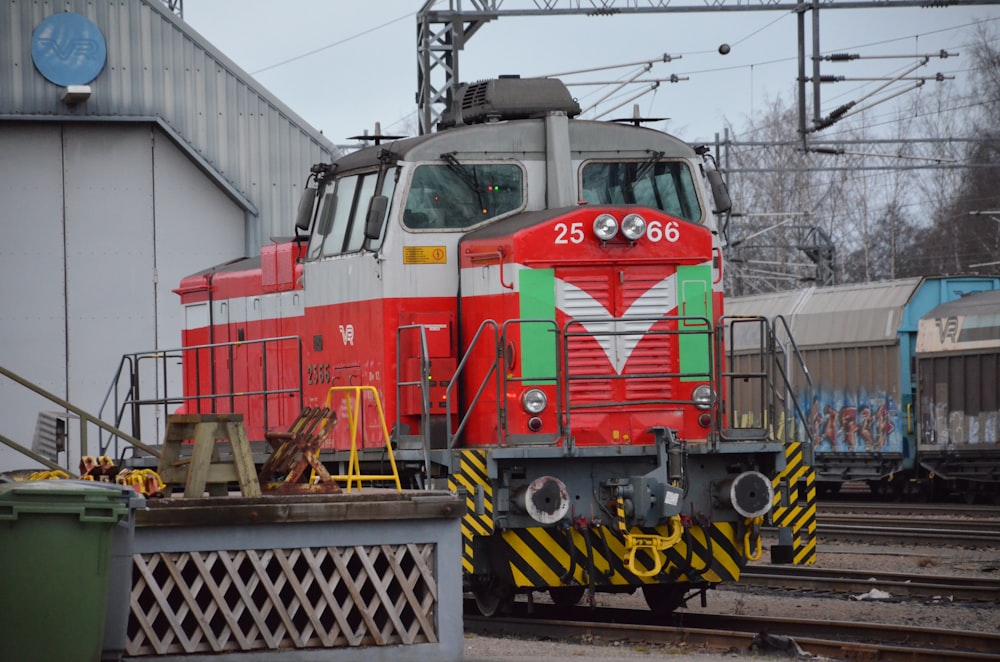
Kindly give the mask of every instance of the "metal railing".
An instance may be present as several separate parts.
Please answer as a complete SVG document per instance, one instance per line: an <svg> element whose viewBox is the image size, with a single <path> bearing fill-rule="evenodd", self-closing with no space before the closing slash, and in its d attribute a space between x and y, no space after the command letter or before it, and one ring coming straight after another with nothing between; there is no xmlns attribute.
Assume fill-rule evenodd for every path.
<svg viewBox="0 0 1000 662"><path fill-rule="evenodd" d="M558 329L552 320L515 319L506 321L499 330L495 321L484 322L469 343L445 391L446 448L453 449L463 435L476 408L481 406L485 394L492 392L498 431L496 446L524 443L527 437L538 437L533 443L564 443L571 453L573 412L616 409L624 406L655 407L694 406L700 404L672 388L681 381L703 381L712 385L716 398L711 408L713 437L722 441L789 441L793 430L779 428L799 422L807 430L805 413L791 394L789 372L796 366L809 378L807 368L784 318L772 322L759 316L730 316L721 318L714 329L709 318L694 316L607 318L576 318ZM615 339L663 337L658 353L643 372L620 373L614 370L587 370L586 362L573 358L583 339ZM511 385L534 382L553 384L556 390L555 409L559 433L514 434L510 429L505 394ZM550 325L558 358L552 373L513 377L505 368L505 351L509 336L528 324ZM403 358L401 348L403 333L418 333L420 344L417 350L420 372L407 381L397 374L396 430L400 430L404 389L415 388L420 391L420 430L426 458L430 447L430 406L428 388L430 369L424 328L418 324L401 327L397 333L397 370L402 372ZM649 395L638 399L615 396L613 389L603 389L601 399L575 397L572 392L625 381L645 383ZM460 385L473 355L493 357L478 383L470 385L462 411L456 403ZM704 362L682 371L682 352L705 357ZM735 337L741 331L755 338L756 347L748 351L745 339L738 344ZM693 346L680 340L685 336L701 339ZM461 414L454 426L450 421L455 413ZM749 333L742 327L755 326Z"/></svg>
<svg viewBox="0 0 1000 662"><path fill-rule="evenodd" d="M100 444L97 452L91 452L89 430L90 426L96 426L100 432L105 432L117 439L121 439L133 447L139 448L153 457L159 457L159 452L131 435L105 422L98 416L91 414L9 370L0 366L0 374L45 399L79 419L79 459L89 455L104 455L103 448ZM46 458L0 434L0 442L28 457L54 470L63 470L71 476L76 476L77 472L69 466L73 456L67 451L65 465L61 465Z"/></svg>
<svg viewBox="0 0 1000 662"><path fill-rule="evenodd" d="M164 411L171 407L187 404L202 413L228 412L249 414L249 401L257 397L263 404L263 429L270 429L268 399L282 395L297 398L299 411L304 404L302 385L302 340L294 335L253 340L213 343L173 349L136 352L123 355L98 413L101 419L111 418L115 428L130 429L133 438L143 437L143 412L153 410L156 421L155 432L158 439L163 431ZM287 351L290 345L294 363L291 370L278 371L297 376L296 383L289 385L279 383L271 388L274 377L269 377L270 368L282 351ZM260 351L259 372L254 373L253 382L261 387L237 389L236 366L244 366L244 386L250 383L251 361L244 360L251 350ZM102 434L100 446L103 453L115 441L113 437L105 440ZM183 361L188 361L188 378L177 373ZM195 388L190 392L185 392L184 383ZM205 381L209 384L208 392L202 391ZM147 388L154 388L153 395L146 392Z"/></svg>
<svg viewBox="0 0 1000 662"><path fill-rule="evenodd" d="M722 396L720 404L721 416L728 424L719 432L723 440L777 439L788 442L796 434L800 423L807 438L811 439L811 432L806 424L806 415L792 392L790 373L794 368L800 370L811 386L811 380L807 367L784 318L779 316L773 322L762 316L723 316L718 323L716 353L725 358L714 389Z"/></svg>

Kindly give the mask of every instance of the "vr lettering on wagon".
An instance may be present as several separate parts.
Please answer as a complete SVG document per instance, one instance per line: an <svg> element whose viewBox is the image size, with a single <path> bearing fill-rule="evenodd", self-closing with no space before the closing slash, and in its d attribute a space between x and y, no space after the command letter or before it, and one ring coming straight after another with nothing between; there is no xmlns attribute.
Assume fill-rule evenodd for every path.
<svg viewBox="0 0 1000 662"><path fill-rule="evenodd" d="M341 334L344 346L349 345L354 346L355 329L351 323L346 325L339 325L339 330Z"/></svg>

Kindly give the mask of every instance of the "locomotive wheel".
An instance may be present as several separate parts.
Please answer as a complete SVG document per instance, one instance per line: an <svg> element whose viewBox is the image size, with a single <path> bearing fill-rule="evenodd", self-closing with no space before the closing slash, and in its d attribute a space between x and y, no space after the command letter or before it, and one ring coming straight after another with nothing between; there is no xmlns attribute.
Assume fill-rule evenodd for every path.
<svg viewBox="0 0 1000 662"><path fill-rule="evenodd" d="M585 594L586 587L580 586L571 586L569 587L553 587L548 589L549 594L554 604L560 607L571 607L577 605Z"/></svg>
<svg viewBox="0 0 1000 662"><path fill-rule="evenodd" d="M642 586L643 596L650 610L656 613L669 614L685 604L684 597L686 593L686 587L658 585Z"/></svg>
<svg viewBox="0 0 1000 662"><path fill-rule="evenodd" d="M514 602L514 595L510 586L494 581L473 581L472 592L479 612L486 617L491 617L497 614L503 614L510 613Z"/></svg>

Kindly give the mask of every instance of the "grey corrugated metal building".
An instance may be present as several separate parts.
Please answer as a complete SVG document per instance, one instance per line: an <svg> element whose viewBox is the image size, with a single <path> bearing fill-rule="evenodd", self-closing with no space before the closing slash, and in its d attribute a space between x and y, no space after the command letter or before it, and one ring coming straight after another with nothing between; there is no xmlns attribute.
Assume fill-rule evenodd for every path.
<svg viewBox="0 0 1000 662"><path fill-rule="evenodd" d="M93 3L86 0L67 0L56 3L6 2L0 8L0 365L91 412L99 408L122 353L180 346L181 310L173 289L185 275L232 258L253 254L273 235L289 235L297 199L311 164L333 159L337 148L156 0ZM36 411L46 403L0 379L0 434L30 446ZM0 471L25 463L0 445Z"/></svg>

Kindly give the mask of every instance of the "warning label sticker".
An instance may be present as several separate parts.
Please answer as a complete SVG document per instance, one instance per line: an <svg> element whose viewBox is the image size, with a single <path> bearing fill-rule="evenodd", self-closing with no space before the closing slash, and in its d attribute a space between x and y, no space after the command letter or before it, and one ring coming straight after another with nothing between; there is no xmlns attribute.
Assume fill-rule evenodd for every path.
<svg viewBox="0 0 1000 662"><path fill-rule="evenodd" d="M446 264L446 246L403 246L403 253L404 264Z"/></svg>

